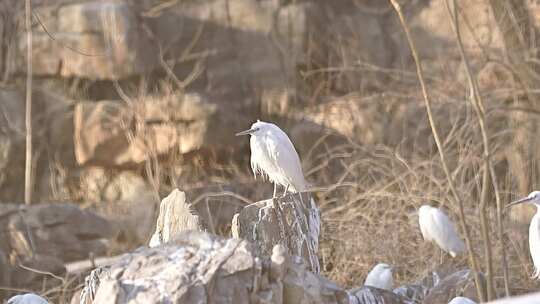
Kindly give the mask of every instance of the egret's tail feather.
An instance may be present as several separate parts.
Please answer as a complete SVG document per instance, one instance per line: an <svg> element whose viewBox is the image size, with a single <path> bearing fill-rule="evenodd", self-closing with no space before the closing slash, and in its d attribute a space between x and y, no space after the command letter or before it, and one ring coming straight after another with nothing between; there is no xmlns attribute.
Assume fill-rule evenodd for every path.
<svg viewBox="0 0 540 304"><path fill-rule="evenodd" d="M533 279L540 280L540 268L535 267L535 270L532 277L531 278Z"/></svg>

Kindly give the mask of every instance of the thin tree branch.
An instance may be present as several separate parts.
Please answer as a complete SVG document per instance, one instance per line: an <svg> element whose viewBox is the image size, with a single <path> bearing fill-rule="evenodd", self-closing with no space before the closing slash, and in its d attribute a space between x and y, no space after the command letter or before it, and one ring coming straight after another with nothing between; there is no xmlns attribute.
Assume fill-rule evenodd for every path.
<svg viewBox="0 0 540 304"><path fill-rule="evenodd" d="M465 65L468 82L472 92L471 101L475 110L480 127L482 137L484 152L483 187L481 196L480 209L480 217L485 246L487 277L487 293L488 301L495 297L493 277L493 264L492 249L486 216L487 193L489 179L491 179L493 189L495 193L497 212L497 217L498 235L502 250L502 259L503 273L506 296L509 296L508 269L503 238L502 207L495 173L491 159L491 155L489 145L489 138L487 131L483 99L480 93L476 78L473 74L469 61L464 49L461 36L458 19L459 14L456 0L453 0L454 13L451 9L448 0L445 0L447 11L454 30L461 57Z"/></svg>
<svg viewBox="0 0 540 304"><path fill-rule="evenodd" d="M31 204L32 198L32 124L32 118L31 114L32 108L32 76L33 72L32 65L32 38L31 9L31 0L25 0L25 23L27 34L26 36L27 40L27 64L26 87L26 98L25 121L26 130L25 169L24 198L26 204Z"/></svg>
<svg viewBox="0 0 540 304"><path fill-rule="evenodd" d="M483 303L485 300L483 290L478 270L476 258L473 251L470 234L466 222L464 209L462 199L457 191L445 158L445 156L439 135L435 123L432 112L430 99L425 82L419 56L411 36L409 28L402 13L400 4L395 0L390 0L391 3L398 16L405 33L408 42L415 62L417 74L420 84L426 107L429 122L434 139L436 143L444 172L448 181L451 192L458 204L459 208L460 221L465 237L466 245L468 250L469 262L473 272L477 293L479 298Z"/></svg>

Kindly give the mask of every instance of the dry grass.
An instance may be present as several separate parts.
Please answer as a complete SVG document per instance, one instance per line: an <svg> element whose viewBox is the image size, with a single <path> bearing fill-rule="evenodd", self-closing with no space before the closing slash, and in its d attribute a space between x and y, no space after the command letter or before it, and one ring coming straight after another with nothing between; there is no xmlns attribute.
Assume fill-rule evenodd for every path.
<svg viewBox="0 0 540 304"><path fill-rule="evenodd" d="M376 144L366 144L355 138L346 138L334 133L315 143L313 147L303 147L309 153L301 155L308 180L316 187L329 187L328 191L315 193L323 218L320 254L324 276L347 288L361 285L367 273L376 263L385 262L397 266L394 278L396 284L414 283L435 267L439 261L439 249L434 245L423 241L418 226L417 209L424 204L443 207L458 227L458 208L453 198L431 133L414 71L392 70L361 63L345 68L322 67L332 72L303 70L308 93L302 100L317 101L324 95L336 94L336 79L361 73L383 74L386 84L382 83L368 89L355 87L340 87L338 91L363 96L378 94L378 98L359 98L358 103L378 103L377 110L392 116ZM482 135L471 103L467 83L455 78L458 73L457 61L440 60L442 62L427 62L429 91L433 99L434 119L441 133L442 144L458 194L462 198L474 252L479 258L481 268L485 271L483 240L480 230L479 207L482 189L483 159ZM260 181L254 184L249 165L246 141L245 151L228 151L223 154L210 151L185 155L174 153L160 158L151 150L148 163L139 170L154 188L156 195L162 197L176 186L193 193L192 200L202 199L206 193L233 192L252 201L264 199L271 194L271 186ZM493 165L496 171L503 202L509 201L515 191L516 185L509 173L505 153L513 135L509 125L509 109L506 105L512 97L524 93L514 83L501 81L497 88L491 87L489 91L482 90ZM494 278L496 294L501 297L504 293L501 257L501 246L505 246L509 263L510 286L513 295L535 290L535 282L528 279L533 267L526 249L521 248L515 233L508 228L501 243L496 232L496 210L494 194L488 193L487 216L494 260ZM49 290L49 294L61 302L68 297L66 292L81 282L80 278L63 282L64 288ZM446 266L457 269L469 266L465 256L454 259L446 258ZM218 201L240 201L236 198L228 196ZM479 70L486 61L479 60L475 62ZM504 218L505 226L509 227L509 218ZM230 203L236 208L238 203Z"/></svg>

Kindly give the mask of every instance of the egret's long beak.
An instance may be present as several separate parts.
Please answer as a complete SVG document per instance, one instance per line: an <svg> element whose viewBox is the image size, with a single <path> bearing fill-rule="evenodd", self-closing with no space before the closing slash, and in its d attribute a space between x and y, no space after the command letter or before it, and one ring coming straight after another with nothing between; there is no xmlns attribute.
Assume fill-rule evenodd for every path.
<svg viewBox="0 0 540 304"><path fill-rule="evenodd" d="M527 197L524 197L524 198L514 201L508 204L505 208L508 208L518 204L525 203L530 201L534 198Z"/></svg>
<svg viewBox="0 0 540 304"><path fill-rule="evenodd" d="M253 128L253 129L246 130L241 132L236 133L235 136L249 135L250 134L258 130L257 128Z"/></svg>

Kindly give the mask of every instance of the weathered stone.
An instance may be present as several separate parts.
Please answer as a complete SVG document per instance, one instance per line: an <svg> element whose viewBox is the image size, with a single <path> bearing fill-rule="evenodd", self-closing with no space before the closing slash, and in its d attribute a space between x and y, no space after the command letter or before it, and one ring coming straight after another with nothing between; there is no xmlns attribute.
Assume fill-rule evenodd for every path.
<svg viewBox="0 0 540 304"><path fill-rule="evenodd" d="M175 189L167 197L163 199L160 205L159 214L156 225L156 229L150 241L149 247L155 247L168 242L174 239L180 234L185 231L195 230L196 231L205 231L207 225L203 222L192 204L186 201L186 197L184 192Z"/></svg>
<svg viewBox="0 0 540 304"><path fill-rule="evenodd" d="M226 237L231 236L232 220L235 214L239 212L248 203L233 196L232 194L249 198L249 194L245 191L249 191L249 187L223 184L216 185L208 185L201 187L195 187L186 191L186 196L206 224L209 232Z"/></svg>
<svg viewBox="0 0 540 304"><path fill-rule="evenodd" d="M43 278L51 276L46 273L50 273L59 277L63 277L66 272L63 262L57 258L52 256L36 255L30 257L26 257L19 261L13 266L12 275L12 285L27 288L32 286L39 287L43 284ZM48 281L50 283L56 283Z"/></svg>
<svg viewBox="0 0 540 304"><path fill-rule="evenodd" d="M12 271L11 266L9 262L8 257L4 251L0 248L0 269L2 269L2 271L0 271L0 284L3 286L10 286L11 282L11 275ZM1 293L0 291L0 295L2 295Z"/></svg>
<svg viewBox="0 0 540 304"><path fill-rule="evenodd" d="M33 88L33 108L34 114L32 118L34 151L41 151L41 153L34 153L34 161L37 165L33 167L35 184L34 193L44 201L49 200L51 184L40 183L50 170L49 163L44 164L41 160L48 156L63 165L69 165L73 163L72 134L69 120L70 100L41 88ZM24 90L18 87L1 87L0 92L0 201L22 201L24 190L23 184L24 178L25 150L26 145L25 138L25 103Z"/></svg>
<svg viewBox="0 0 540 304"><path fill-rule="evenodd" d="M302 122L290 132L301 138L304 134L321 134L323 127L348 138L353 138L357 141L364 144L373 144L383 139L384 129L387 124L386 122L389 118L385 116L385 112L382 108L381 104L370 102L364 102L355 95L340 99L333 99L308 109L301 115Z"/></svg>
<svg viewBox="0 0 540 304"><path fill-rule="evenodd" d="M326 43L332 58L327 66L336 67L342 67L343 69L336 73L336 88L345 91L356 90L375 85L381 87L386 75L375 69L370 69L370 67L385 68L390 68L393 64L391 40L387 38L382 22L384 21L380 16L364 12L360 10L351 10L350 13L340 15L339 18L335 18L331 19L328 30Z"/></svg>
<svg viewBox="0 0 540 304"><path fill-rule="evenodd" d="M349 294L350 304L410 304L406 299L390 291L369 286L364 286L348 291Z"/></svg>
<svg viewBox="0 0 540 304"><path fill-rule="evenodd" d="M471 299L477 302L479 302L477 295L474 279L472 271L465 269L448 275L444 277L430 289L428 293L424 299L424 303L446 303L456 296L463 296Z"/></svg>
<svg viewBox="0 0 540 304"><path fill-rule="evenodd" d="M420 53L421 58L426 59L445 58L446 62L450 57L459 58L458 47L456 41L455 34L448 16L447 8L436 1L428 1L428 4L421 9L410 19L409 23L416 46ZM498 29L489 1L485 0L460 3L460 13L462 14L459 19L463 45L469 55L478 54L487 50L502 50L504 46L501 35ZM403 36L401 32L399 36Z"/></svg>
<svg viewBox="0 0 540 304"><path fill-rule="evenodd" d="M254 203L245 207L240 213L238 220L238 228L233 228L239 231L240 237L253 243L257 254L270 256L275 245L279 244L287 248L288 253L292 255L300 256L313 272L318 273L320 269L318 258L318 241L320 229L320 212L311 196L307 193L298 194L293 192L284 198L275 201L271 199Z"/></svg>
<svg viewBox="0 0 540 304"><path fill-rule="evenodd" d="M45 31L35 31L33 38L33 53L34 63L33 70L35 75L60 75L64 77L80 77L94 79L120 79L128 76L148 73L158 65L157 45L153 44L137 18L137 13L132 8L127 1L106 0L108 1L92 1L69 3L42 7L37 12L48 31L54 35L54 40ZM25 35L20 35L19 46L21 55L19 67L24 67L26 43Z"/></svg>
<svg viewBox="0 0 540 304"><path fill-rule="evenodd" d="M78 186L81 199L86 202L96 204L96 212L107 218L115 228L118 233L118 239L126 243L133 243L140 244L146 242L150 236L155 218L155 211L157 208L157 194L145 180L134 172L125 170L123 171L107 170L101 167L90 167L81 169L78 178Z"/></svg>
<svg viewBox="0 0 540 304"><path fill-rule="evenodd" d="M93 278L88 277L83 294L88 295L82 299L94 298L94 303L176 303L270 303L278 304L289 303L348 303L347 293L333 283L306 270L300 259L284 256L286 263L282 264L284 277L271 275L271 263L268 257L258 257L254 255L248 242L237 239L221 239L205 233L191 231L178 235L175 240L159 247L138 250L125 256L118 262L96 273ZM95 297L91 296L91 287L97 285Z"/></svg>
<svg viewBox="0 0 540 304"><path fill-rule="evenodd" d="M0 199L7 200L18 199L23 189L20 183L24 178L24 152L25 142L24 105L24 96L20 91L15 88L2 88L0 91Z"/></svg>
<svg viewBox="0 0 540 304"><path fill-rule="evenodd" d="M52 256L65 262L88 258L89 254L101 255L107 251L106 240L112 236L112 230L110 224L104 219L89 211L82 210L72 204L38 204L27 206L21 206L17 212L10 215L7 227L12 253L21 258L28 257L35 255Z"/></svg>
<svg viewBox="0 0 540 304"><path fill-rule="evenodd" d="M429 290L429 288L425 286L418 284L412 284L408 285L405 285L398 287L393 290L394 293L400 296L409 300L410 302L415 303L423 303L423 299L424 299Z"/></svg>
<svg viewBox="0 0 540 304"><path fill-rule="evenodd" d="M90 164L106 166L127 166L139 164L154 157L162 156L172 151L178 151L182 153L192 152L205 146L214 147L225 144L223 138L217 138L222 135L228 138L225 134L227 130L234 135L234 131L222 127L226 124L224 116L216 120L223 124L220 129L209 128L214 124L218 115L215 104L210 103L197 94L173 95L158 103L155 99L149 98L129 106L122 102L104 101L91 103L87 102L78 103L75 108L74 120L75 130L75 155L79 164ZM230 114L226 117L232 118Z"/></svg>

